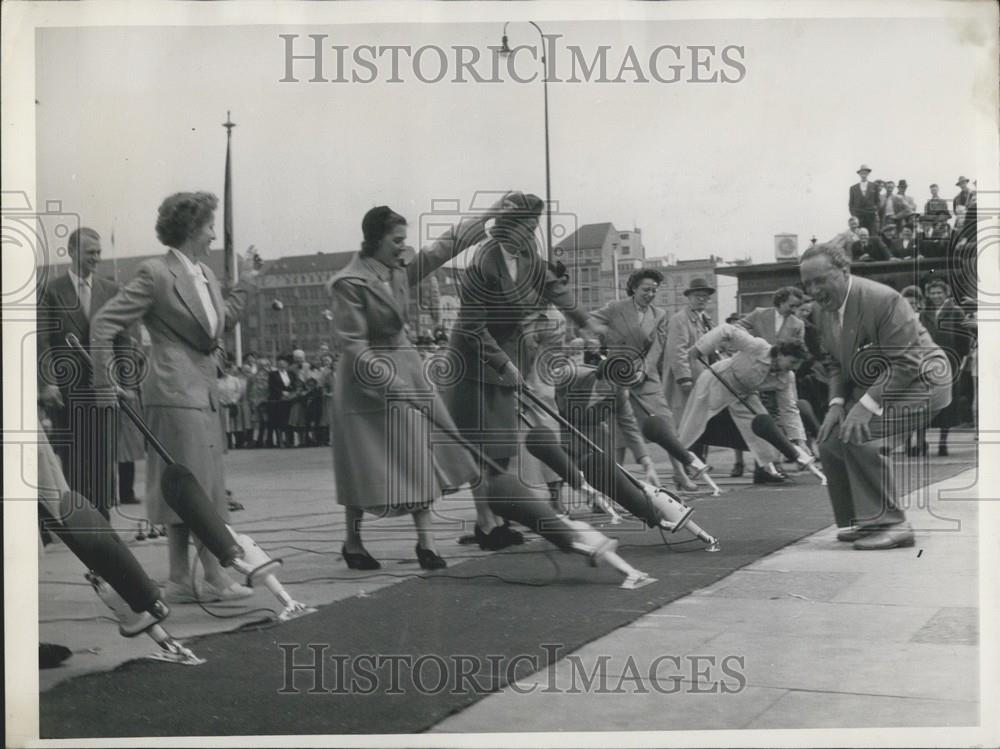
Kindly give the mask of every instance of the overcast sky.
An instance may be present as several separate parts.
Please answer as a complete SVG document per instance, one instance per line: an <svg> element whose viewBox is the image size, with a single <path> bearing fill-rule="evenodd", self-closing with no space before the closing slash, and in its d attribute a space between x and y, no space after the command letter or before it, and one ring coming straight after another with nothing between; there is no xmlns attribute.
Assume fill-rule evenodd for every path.
<svg viewBox="0 0 1000 749"><path fill-rule="evenodd" d="M266 257L358 248L361 216L373 205L388 204L417 224L434 199L459 199L464 206L477 190L521 189L545 195L541 84L537 82L453 83L454 51L446 82L420 83L408 58L401 58L399 83L388 83L391 67L383 57L373 83L308 83L312 63L295 63L299 83L279 82L285 73L283 34L299 33L297 52L312 50L305 34L329 34L326 44L346 44L348 60L357 45L470 45L484 51L476 70L490 76L490 45L500 44L501 23L420 24L349 26L40 29L37 36L37 199L58 201L108 238L114 225L117 252L123 256L159 251L153 227L159 202L173 191L203 189L222 195L226 110L233 112L236 247L255 244ZM847 20L612 22L544 22L545 33L560 34L557 75L569 77L567 45L578 45L589 60L605 44L611 79L632 47L648 78L650 51L663 44L682 47L683 80L676 83L595 82L550 83L552 189L567 224L610 221L620 228L641 227L649 256L773 259L773 234L785 232L826 239L844 227L848 188L861 161L872 165L874 178L906 179L921 206L934 180L950 198L959 173L975 177L973 130L996 118L996 90L988 86L996 64L981 31L948 20ZM689 45L715 45L711 70L737 77L739 69L721 63L720 48L739 45L745 72L735 84L692 83ZM511 44L537 44L537 33L525 23L513 23L508 31ZM525 53L517 58L517 74L529 76L537 66ZM336 56L328 49L324 73L336 76ZM437 71L436 57L424 58L424 77ZM661 76L675 59L659 57Z"/></svg>

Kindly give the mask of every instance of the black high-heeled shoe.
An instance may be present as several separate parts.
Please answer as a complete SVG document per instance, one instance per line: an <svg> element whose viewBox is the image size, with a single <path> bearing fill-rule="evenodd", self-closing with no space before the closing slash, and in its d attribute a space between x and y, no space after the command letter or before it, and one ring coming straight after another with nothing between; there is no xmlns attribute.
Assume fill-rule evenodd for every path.
<svg viewBox="0 0 1000 749"><path fill-rule="evenodd" d="M415 548L417 557L420 567L426 570L432 570L443 569L447 567L446 561L435 552L424 548L418 543Z"/></svg>
<svg viewBox="0 0 1000 749"><path fill-rule="evenodd" d="M346 546L342 546L341 552L345 562L350 569L361 570L377 570L381 568L380 562L372 557L366 550L360 553L347 552Z"/></svg>

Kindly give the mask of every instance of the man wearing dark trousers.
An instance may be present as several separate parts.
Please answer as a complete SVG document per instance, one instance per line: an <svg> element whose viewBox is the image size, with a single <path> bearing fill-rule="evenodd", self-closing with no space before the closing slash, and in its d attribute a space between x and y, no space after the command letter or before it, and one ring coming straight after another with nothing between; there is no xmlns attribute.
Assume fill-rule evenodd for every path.
<svg viewBox="0 0 1000 749"><path fill-rule="evenodd" d="M878 191L874 185L868 182L868 176L872 169L863 163L857 172L861 180L856 184L852 185L849 191L849 211L850 215L857 218L861 226L867 229L872 236L878 234L879 222L879 198Z"/></svg>
<svg viewBox="0 0 1000 749"><path fill-rule="evenodd" d="M69 234L67 247L71 262L65 274L54 279L43 290L39 300L38 329L39 402L51 414L53 425L51 442L62 463L70 488L87 498L106 518L115 502L117 465L116 454L116 410L97 399L91 384L91 369L85 358L70 348L66 341L67 334L74 334L90 354L90 323L97 311L118 292L116 284L95 274L102 252L100 235L92 228L82 227ZM115 343L116 351L124 341L120 336Z"/></svg>
<svg viewBox="0 0 1000 749"><path fill-rule="evenodd" d="M903 438L926 425L952 398L947 360L904 298L894 288L851 274L849 258L839 249L825 244L809 248L801 257L800 272L805 289L821 307L818 323L822 346L830 356L830 405L817 439L836 521L841 530L836 538L864 551L914 545L914 533L899 505L892 465L879 449L882 437Z"/></svg>

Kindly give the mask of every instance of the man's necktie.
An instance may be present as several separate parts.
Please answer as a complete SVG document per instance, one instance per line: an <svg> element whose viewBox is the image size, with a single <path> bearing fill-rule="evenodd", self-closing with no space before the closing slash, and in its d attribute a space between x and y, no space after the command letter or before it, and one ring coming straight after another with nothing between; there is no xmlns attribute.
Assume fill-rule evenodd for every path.
<svg viewBox="0 0 1000 749"><path fill-rule="evenodd" d="M78 289L78 295L82 311L85 317L89 320L91 308L91 286L81 279Z"/></svg>

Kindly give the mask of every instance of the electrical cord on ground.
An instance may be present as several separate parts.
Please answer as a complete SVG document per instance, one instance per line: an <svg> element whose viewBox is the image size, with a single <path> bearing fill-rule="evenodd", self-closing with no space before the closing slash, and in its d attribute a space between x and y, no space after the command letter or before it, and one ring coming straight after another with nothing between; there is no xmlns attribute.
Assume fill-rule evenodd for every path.
<svg viewBox="0 0 1000 749"><path fill-rule="evenodd" d="M259 612L266 612L270 615L269 619L253 622L246 622L234 631L239 631L252 628L256 625L265 625L260 628L265 628L269 625L280 623L278 612L268 607L259 607L230 614L219 614L210 610L200 598L197 593L197 588L194 583L197 567L200 561L200 554L195 554L191 566L190 578L192 582L192 590L195 595L195 600L201 609L211 617L225 620L230 619L241 618Z"/></svg>

